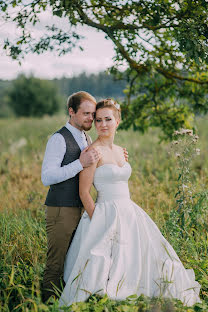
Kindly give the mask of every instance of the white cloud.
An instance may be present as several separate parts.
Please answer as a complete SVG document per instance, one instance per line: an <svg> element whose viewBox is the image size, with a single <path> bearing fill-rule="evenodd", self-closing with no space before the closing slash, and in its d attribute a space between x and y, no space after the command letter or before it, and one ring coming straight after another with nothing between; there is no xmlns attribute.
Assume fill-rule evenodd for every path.
<svg viewBox="0 0 208 312"><path fill-rule="evenodd" d="M0 79L14 79L19 73L23 72L26 74L34 73L33 74L38 77L51 79L55 77L70 76L77 74L83 71L85 71L89 73L107 69L109 67L113 64L112 57L114 56L113 45L111 41L106 39L103 33L97 31L89 27L85 26L78 28L79 34L87 37L80 42L84 49L83 52L76 48L71 52L61 57L59 57L53 53L47 52L40 55L33 55L31 54L27 55L20 66L17 61L12 60L10 57L6 56L2 48L3 40L7 37L14 39L18 32L14 24L10 23L0 22L0 42L1 46L0 57ZM33 36L37 38L44 34L44 25L48 24L52 25L53 23L65 28L69 27L66 18L62 19L51 16L50 12L46 12L41 14L41 21L37 26L32 28Z"/></svg>

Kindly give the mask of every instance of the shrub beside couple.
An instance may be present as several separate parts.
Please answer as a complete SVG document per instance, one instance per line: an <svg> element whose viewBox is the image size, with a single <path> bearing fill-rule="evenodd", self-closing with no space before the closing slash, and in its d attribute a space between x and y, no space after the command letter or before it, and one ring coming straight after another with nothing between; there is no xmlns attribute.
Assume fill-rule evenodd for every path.
<svg viewBox="0 0 208 312"><path fill-rule="evenodd" d="M199 296L200 285L196 282L193 270L186 270L170 244L166 241L153 221L138 205L131 201L128 186L128 180L131 174L131 165L126 161L127 155L122 148L114 144L114 136L120 121L120 107L114 100L106 99L96 103L95 99L89 93L81 91L71 95L68 100L69 122L52 136L47 143L42 169L42 178L43 184L50 187L46 200L46 225L48 244L47 261L43 281L43 297L45 302L52 294L54 286L60 289L62 276L64 277L64 288L59 301L60 305L69 305L73 302L86 300L92 294L96 293L100 295L107 294L110 298L119 300L133 294L152 296L161 296L179 299L188 306L200 301ZM89 136L85 132L91 128L94 119L98 137L92 144ZM90 194L92 183L97 191L97 198L95 204Z"/></svg>

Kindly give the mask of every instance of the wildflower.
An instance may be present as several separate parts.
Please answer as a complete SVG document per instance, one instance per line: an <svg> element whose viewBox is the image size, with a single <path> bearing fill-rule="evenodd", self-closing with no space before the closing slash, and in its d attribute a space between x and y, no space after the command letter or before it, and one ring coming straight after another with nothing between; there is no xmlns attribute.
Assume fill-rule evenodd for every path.
<svg viewBox="0 0 208 312"><path fill-rule="evenodd" d="M196 150L196 154L199 155L200 155L200 149L198 147Z"/></svg>
<svg viewBox="0 0 208 312"><path fill-rule="evenodd" d="M178 141L173 141L172 144L175 145L179 143Z"/></svg>
<svg viewBox="0 0 208 312"><path fill-rule="evenodd" d="M182 184L183 191L185 188L188 188L188 186L184 184Z"/></svg>
<svg viewBox="0 0 208 312"><path fill-rule="evenodd" d="M175 156L179 158L180 157L180 153L176 153Z"/></svg>
<svg viewBox="0 0 208 312"><path fill-rule="evenodd" d="M199 136L198 135L194 135L193 138L193 143L196 143L199 138Z"/></svg>
<svg viewBox="0 0 208 312"><path fill-rule="evenodd" d="M186 134L190 136L193 136L193 130L191 129L186 129L182 128L182 129L179 130L181 131L176 130L175 132L174 130L174 135L186 135Z"/></svg>
<svg viewBox="0 0 208 312"><path fill-rule="evenodd" d="M191 129L181 129L181 134L187 134L191 136L193 136L193 130Z"/></svg>
<svg viewBox="0 0 208 312"><path fill-rule="evenodd" d="M181 134L186 134L186 129L181 129Z"/></svg>
<svg viewBox="0 0 208 312"><path fill-rule="evenodd" d="M186 132L188 135L193 136L193 130L191 129L187 129Z"/></svg>

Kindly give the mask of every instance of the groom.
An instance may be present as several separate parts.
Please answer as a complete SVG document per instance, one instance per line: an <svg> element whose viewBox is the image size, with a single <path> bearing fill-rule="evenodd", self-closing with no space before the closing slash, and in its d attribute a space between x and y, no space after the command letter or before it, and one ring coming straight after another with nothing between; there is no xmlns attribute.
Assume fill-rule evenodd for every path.
<svg viewBox="0 0 208 312"><path fill-rule="evenodd" d="M50 186L45 203L46 207L46 227L48 247L46 265L43 280L43 301L46 301L52 295L56 296L53 288L60 288L63 281L63 270L65 257L73 236L80 220L82 214L83 206L79 196L79 172L84 168L90 166L100 158L99 152L94 149L88 152L88 147L91 143L91 138L84 132L91 129L94 117L96 106L96 99L87 92L81 91L71 95L68 99L67 104L70 120L63 127L50 137L47 144L42 167L42 172L41 177L42 181L45 186Z"/></svg>

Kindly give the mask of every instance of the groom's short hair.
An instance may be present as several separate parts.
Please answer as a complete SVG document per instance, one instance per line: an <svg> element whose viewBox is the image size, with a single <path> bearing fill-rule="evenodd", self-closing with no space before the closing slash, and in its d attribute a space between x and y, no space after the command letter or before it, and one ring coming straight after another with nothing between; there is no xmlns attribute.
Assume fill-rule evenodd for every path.
<svg viewBox="0 0 208 312"><path fill-rule="evenodd" d="M83 91L79 91L79 92L74 93L70 96L69 97L67 101L67 109L69 109L71 107L75 113L77 112L81 103L86 100L93 102L96 106L96 99L91 95L87 92Z"/></svg>

